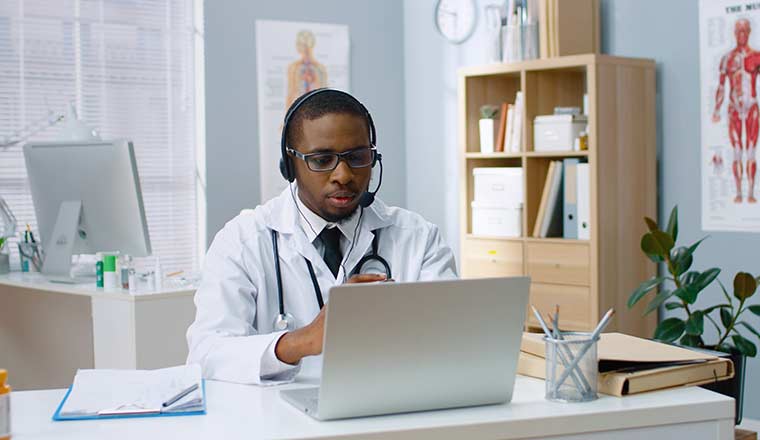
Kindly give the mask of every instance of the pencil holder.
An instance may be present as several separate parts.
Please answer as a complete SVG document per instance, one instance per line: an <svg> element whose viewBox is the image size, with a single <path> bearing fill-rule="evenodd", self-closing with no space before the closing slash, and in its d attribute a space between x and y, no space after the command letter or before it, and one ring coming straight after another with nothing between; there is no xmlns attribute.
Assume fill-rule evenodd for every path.
<svg viewBox="0 0 760 440"><path fill-rule="evenodd" d="M545 337L546 373L546 400L565 402L585 402L597 399L598 360L597 355L597 343L600 337L592 338L590 333L572 332L562 333L559 339Z"/></svg>
<svg viewBox="0 0 760 440"><path fill-rule="evenodd" d="M44 257L42 247L39 243L34 243L18 242L18 248L20 260L20 264L22 272L40 272Z"/></svg>

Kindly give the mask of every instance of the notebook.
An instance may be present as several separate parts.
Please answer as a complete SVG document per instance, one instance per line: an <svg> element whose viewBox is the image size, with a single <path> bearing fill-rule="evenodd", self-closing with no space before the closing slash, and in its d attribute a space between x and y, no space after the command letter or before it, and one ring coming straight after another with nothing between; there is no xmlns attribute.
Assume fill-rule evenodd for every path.
<svg viewBox="0 0 760 440"><path fill-rule="evenodd" d="M205 414L206 409L205 388L199 365L193 364L162 369L150 370L83 369L78 371L71 386L53 416L55 421L133 417L192 415Z"/></svg>

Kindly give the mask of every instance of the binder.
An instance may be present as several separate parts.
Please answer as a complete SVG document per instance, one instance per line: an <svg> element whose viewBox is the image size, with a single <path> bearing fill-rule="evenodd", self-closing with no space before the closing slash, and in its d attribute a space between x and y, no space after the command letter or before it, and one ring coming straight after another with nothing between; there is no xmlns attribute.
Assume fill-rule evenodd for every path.
<svg viewBox="0 0 760 440"><path fill-rule="evenodd" d="M549 165L543 188L538 212L535 221L532 237L540 238L544 219L549 197L550 189L552 185L554 170L556 164L553 160Z"/></svg>
<svg viewBox="0 0 760 440"><path fill-rule="evenodd" d="M199 365L188 365L155 370L79 370L67 392L52 417L52 421L97 420L119 418L160 417L200 415L206 414L206 402L205 381L201 377L201 371Z"/></svg>
<svg viewBox="0 0 760 440"><path fill-rule="evenodd" d="M580 163L576 165L577 181L576 192L577 190L577 238L583 240L590 240L590 182L589 167L588 163Z"/></svg>
<svg viewBox="0 0 760 440"><path fill-rule="evenodd" d="M562 227L562 205L560 199L562 187L563 163L560 161L554 161L553 173L551 177L551 184L543 217L539 236L540 238L553 237L558 237L562 235L561 229Z"/></svg>
<svg viewBox="0 0 760 440"><path fill-rule="evenodd" d="M578 238L577 183L577 166L580 162L579 159L565 159L563 167L564 169L563 185L564 183L563 194L563 237L567 239L574 239Z"/></svg>

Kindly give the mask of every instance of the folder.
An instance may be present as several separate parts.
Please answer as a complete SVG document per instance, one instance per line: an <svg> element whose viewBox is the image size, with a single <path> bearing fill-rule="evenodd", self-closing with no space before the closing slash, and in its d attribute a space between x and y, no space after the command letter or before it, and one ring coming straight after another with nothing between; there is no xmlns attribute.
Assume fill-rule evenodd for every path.
<svg viewBox="0 0 760 440"><path fill-rule="evenodd" d="M554 169L556 164L553 160L549 165L543 187L541 199L540 199L538 212L535 221L533 232L533 237L537 238L541 237L542 227L545 215L545 211L547 210L549 196L554 174Z"/></svg>
<svg viewBox="0 0 760 440"><path fill-rule="evenodd" d="M545 207L541 221L541 227L538 237L542 238L551 237L558 237L562 235L562 204L560 200L562 188L563 163L560 161L552 161L553 167L550 166L551 179ZM544 191L548 190L545 186Z"/></svg>
<svg viewBox="0 0 760 440"><path fill-rule="evenodd" d="M577 193L577 239L586 240L590 239L590 186L589 163L580 163L576 165L577 183L576 189Z"/></svg>
<svg viewBox="0 0 760 440"><path fill-rule="evenodd" d="M728 358L716 356L618 333L608 333L601 336L597 350L599 374L597 383L599 392L620 397L643 392L685 386L701 385L728 379L734 377L734 367L732 361ZM543 335L538 334L524 333L518 363L518 374L545 379L546 369Z"/></svg>
<svg viewBox="0 0 760 440"><path fill-rule="evenodd" d="M564 159L563 194L563 237L567 239L574 239L578 238L577 199L577 166L580 162L579 159Z"/></svg>
<svg viewBox="0 0 760 440"><path fill-rule="evenodd" d="M119 418L155 417L201 415L206 413L205 381L202 379L200 365L188 365L155 370L78 370L73 382L51 418L55 421L86 420L97 420Z"/></svg>

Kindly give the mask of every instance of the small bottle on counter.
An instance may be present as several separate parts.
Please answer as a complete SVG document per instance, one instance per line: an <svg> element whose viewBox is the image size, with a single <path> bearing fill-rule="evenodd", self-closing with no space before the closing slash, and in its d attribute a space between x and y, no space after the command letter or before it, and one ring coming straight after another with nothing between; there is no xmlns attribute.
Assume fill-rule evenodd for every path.
<svg viewBox="0 0 760 440"><path fill-rule="evenodd" d="M116 270L116 255L104 255L103 260L103 279L104 289L109 290L114 290L118 289L119 285L118 276Z"/></svg>
<svg viewBox="0 0 760 440"><path fill-rule="evenodd" d="M7 371L4 369L0 369L0 440L10 440L11 436L11 430L10 399L11 387L6 383L7 379Z"/></svg>

